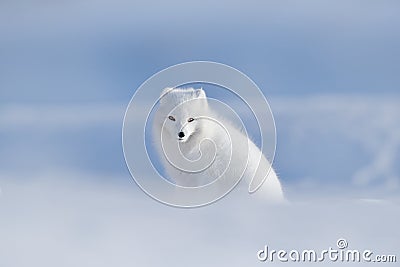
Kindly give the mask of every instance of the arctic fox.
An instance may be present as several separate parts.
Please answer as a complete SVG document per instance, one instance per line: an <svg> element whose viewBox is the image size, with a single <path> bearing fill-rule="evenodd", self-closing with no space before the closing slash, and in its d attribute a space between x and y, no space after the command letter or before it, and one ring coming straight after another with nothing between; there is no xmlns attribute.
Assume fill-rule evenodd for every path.
<svg viewBox="0 0 400 267"><path fill-rule="evenodd" d="M154 116L153 129L153 136L161 161L169 179L178 185L189 187L203 186L220 179L224 180L223 184L233 186L242 178L248 186L254 176L260 181L267 176L265 181L256 194L275 202L284 199L281 185L275 172L269 162L256 145L245 135L243 131L225 118L220 118L215 110L211 106L203 89L185 88L166 88L161 94L158 108Z"/></svg>

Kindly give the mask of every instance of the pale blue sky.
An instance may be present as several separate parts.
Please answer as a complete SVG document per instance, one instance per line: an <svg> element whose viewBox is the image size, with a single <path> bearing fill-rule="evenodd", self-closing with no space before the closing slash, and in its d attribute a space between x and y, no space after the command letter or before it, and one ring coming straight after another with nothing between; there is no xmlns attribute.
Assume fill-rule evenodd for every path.
<svg viewBox="0 0 400 267"><path fill-rule="evenodd" d="M183 1L169 1L163 4L149 2L141 3L115 0L112 4L105 1L69 1L60 3L21 1L3 1L0 5L0 48L1 102L67 102L110 101L125 102L139 85L151 75L164 68L180 62L196 60L212 60L232 65L250 76L269 94L296 95L322 93L351 93L398 94L399 86L400 34L398 30L400 19L398 15L399 3L395 1L336 1L332 3L324 1L287 1L232 3L205 1L190 3Z"/></svg>

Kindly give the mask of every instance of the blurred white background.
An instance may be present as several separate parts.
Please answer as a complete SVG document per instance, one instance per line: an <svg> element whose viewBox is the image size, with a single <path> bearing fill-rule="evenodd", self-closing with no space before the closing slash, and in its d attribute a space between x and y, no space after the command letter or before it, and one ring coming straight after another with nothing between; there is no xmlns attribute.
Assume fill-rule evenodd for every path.
<svg viewBox="0 0 400 267"><path fill-rule="evenodd" d="M400 4L396 1L299 1L197 2L175 1L142 3L127 1L6 1L0 3L0 266L252 266L257 264L256 252L266 244L278 249L324 249L334 245L338 237L345 237L353 249L371 249L382 254L398 253L399 242L400 144L400 31ZM240 192L235 192L214 205L194 210L173 209L156 202L139 190L126 169L121 146L121 130L124 111L136 88L153 74L171 65L191 60L209 60L228 64L242 71L255 81L267 97L275 117L278 139L277 152L274 164L292 204L284 207L270 207Z"/></svg>

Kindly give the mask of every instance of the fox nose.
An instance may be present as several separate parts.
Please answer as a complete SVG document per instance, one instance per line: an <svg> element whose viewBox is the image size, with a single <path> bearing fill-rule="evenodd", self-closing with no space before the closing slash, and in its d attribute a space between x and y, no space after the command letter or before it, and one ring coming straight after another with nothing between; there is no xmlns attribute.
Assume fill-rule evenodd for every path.
<svg viewBox="0 0 400 267"><path fill-rule="evenodd" d="M181 138L183 138L185 136L184 131L183 133L182 131L178 133L178 137Z"/></svg>

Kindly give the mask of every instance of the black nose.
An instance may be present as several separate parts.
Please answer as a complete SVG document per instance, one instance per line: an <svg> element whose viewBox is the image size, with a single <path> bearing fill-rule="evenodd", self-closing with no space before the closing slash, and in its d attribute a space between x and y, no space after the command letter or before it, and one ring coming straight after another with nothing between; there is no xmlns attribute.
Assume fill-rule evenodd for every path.
<svg viewBox="0 0 400 267"><path fill-rule="evenodd" d="M179 138L183 138L185 136L184 132L179 132L178 134Z"/></svg>

